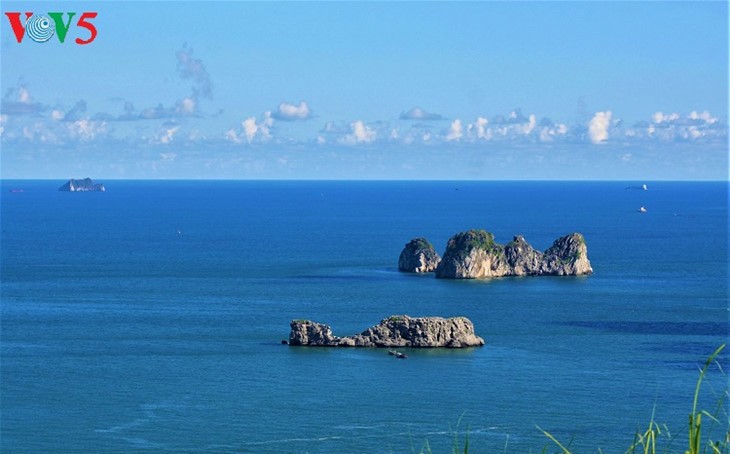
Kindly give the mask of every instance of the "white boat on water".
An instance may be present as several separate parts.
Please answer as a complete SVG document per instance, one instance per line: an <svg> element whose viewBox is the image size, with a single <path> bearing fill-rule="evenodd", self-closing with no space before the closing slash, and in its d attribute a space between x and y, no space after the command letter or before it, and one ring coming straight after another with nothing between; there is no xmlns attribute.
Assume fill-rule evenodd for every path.
<svg viewBox="0 0 730 454"><path fill-rule="evenodd" d="M647 211L647 209L643 206L641 206L638 211L642 213L646 213Z"/></svg>

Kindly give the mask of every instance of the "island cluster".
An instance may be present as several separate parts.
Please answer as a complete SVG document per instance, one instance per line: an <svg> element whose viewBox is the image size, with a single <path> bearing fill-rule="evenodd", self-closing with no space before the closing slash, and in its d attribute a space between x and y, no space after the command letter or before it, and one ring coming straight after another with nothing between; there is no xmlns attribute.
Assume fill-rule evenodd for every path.
<svg viewBox="0 0 730 454"><path fill-rule="evenodd" d="M593 270L588 258L586 242L582 234L574 233L556 239L551 247L543 252L537 251L520 235L515 236L512 241L505 245L495 243L493 234L483 230L471 230L454 235L449 239L443 258L437 254L432 244L426 238L415 238L407 243L399 256L398 271L413 273L435 273L436 278L449 279L483 279L510 276L558 276L591 274ZM473 323L467 317L423 317L413 318L406 315L393 315L359 334L343 337L335 336L328 325L308 320L292 320L289 341L282 341L292 346L337 347L424 348L458 348L484 346L484 340L475 334ZM389 350L390 354L400 358L406 358L405 353Z"/></svg>
<svg viewBox="0 0 730 454"><path fill-rule="evenodd" d="M407 243L399 256L398 269L403 272L422 273L435 272L436 278L457 279L479 279L510 276L570 275L574 276L589 274L593 272L588 256L586 243L582 233L573 233L556 239L551 247L542 252L536 250L520 235L515 236L512 241L504 245L495 242L493 234L484 230L474 230L458 233L449 239L443 258L436 252L432 244L425 238L416 238Z"/></svg>

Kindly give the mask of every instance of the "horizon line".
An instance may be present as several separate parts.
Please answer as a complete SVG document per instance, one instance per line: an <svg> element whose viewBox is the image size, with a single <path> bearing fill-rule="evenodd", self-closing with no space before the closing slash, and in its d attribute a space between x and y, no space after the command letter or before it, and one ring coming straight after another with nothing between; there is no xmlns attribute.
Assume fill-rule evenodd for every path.
<svg viewBox="0 0 730 454"><path fill-rule="evenodd" d="M730 179L655 179L649 178L640 180L620 178L614 179L607 178L603 179L463 179L459 178L453 179L446 178L428 179L369 178L144 178L124 178L114 177L108 178L74 177L70 178L58 177L28 178L3 178L0 181L57 181L82 180L86 178L90 178L95 181L187 181L191 182L196 181L241 181L264 182L342 182L724 182L729 183Z"/></svg>

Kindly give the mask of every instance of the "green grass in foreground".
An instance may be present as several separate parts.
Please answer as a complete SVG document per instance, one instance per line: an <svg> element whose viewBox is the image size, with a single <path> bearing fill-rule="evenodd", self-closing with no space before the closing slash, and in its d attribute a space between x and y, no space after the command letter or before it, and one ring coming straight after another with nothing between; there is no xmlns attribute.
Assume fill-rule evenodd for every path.
<svg viewBox="0 0 730 454"><path fill-rule="evenodd" d="M695 387L692 409L689 418L689 428L688 447L683 454L730 454L730 420L725 409L725 400L728 396L728 386L724 389L718 400L717 405L713 413L704 410L697 410L701 386L711 365L715 364L722 371L720 364L715 361L727 344L722 344L706 361L701 371ZM674 439L666 426L661 426L654 420L653 413L645 432L637 432L632 443L623 454L649 454L682 452L671 448L671 444ZM468 454L470 449L468 428L463 443L459 441L458 430L453 431L454 438L451 450L452 454ZM562 454L573 454L570 448L570 442L566 446L547 431L537 426L540 431L548 438L549 442L542 450L543 454L547 453L549 444L555 445ZM714 440L708 435L710 429L715 425L720 426L724 424L722 439ZM427 441L419 454L433 454ZM597 453L602 453L601 447L596 447ZM457 423L457 429L462 420L461 416ZM503 452L507 453L507 443Z"/></svg>

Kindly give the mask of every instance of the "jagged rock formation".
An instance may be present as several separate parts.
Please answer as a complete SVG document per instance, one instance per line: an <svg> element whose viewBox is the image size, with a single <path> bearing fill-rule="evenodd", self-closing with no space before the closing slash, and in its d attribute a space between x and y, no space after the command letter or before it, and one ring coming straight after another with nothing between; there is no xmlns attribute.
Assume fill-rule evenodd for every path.
<svg viewBox="0 0 730 454"><path fill-rule="evenodd" d="M574 233L557 239L550 248L545 251L541 265L539 274L560 275L578 275L589 274L593 272L587 253L587 249L583 235L579 233Z"/></svg>
<svg viewBox="0 0 730 454"><path fill-rule="evenodd" d="M439 317L426 317L412 318L406 315L396 315L382 320L378 325L369 328L360 334L346 337L333 336L330 326L307 320L295 320L291 322L291 330L289 338L289 345L296 346L357 347L372 347L391 348L400 347L433 348L441 347L450 348L459 348L485 345L481 337L476 336L472 322L464 317L443 318Z"/></svg>
<svg viewBox="0 0 730 454"><path fill-rule="evenodd" d="M293 320L290 325L291 329L289 339L289 345L320 346L334 346L338 343L340 338L333 335L329 326L324 324L319 323L308 320Z"/></svg>
<svg viewBox="0 0 730 454"><path fill-rule="evenodd" d="M104 192L105 188L103 184L99 183L98 184L94 183L92 179L86 178L82 180L78 180L72 179L60 187L59 186L59 191L76 192L86 192L95 191Z"/></svg>
<svg viewBox="0 0 730 454"><path fill-rule="evenodd" d="M505 255L512 274L517 276L538 274L542 263L543 255L541 252L534 250L530 244L526 242L523 236L518 235L509 243L505 247Z"/></svg>
<svg viewBox="0 0 730 454"><path fill-rule="evenodd" d="M432 244L426 238L416 238L407 243L399 256L398 265L398 271L418 273L425 273L434 271L442 259L436 252Z"/></svg>
<svg viewBox="0 0 730 454"><path fill-rule="evenodd" d="M494 242L494 238L492 234L483 230L472 230L456 234L448 241L446 250L440 263L436 270L436 277L461 279L466 278L476 278L499 277L509 274L509 269L504 251L504 247Z"/></svg>
<svg viewBox="0 0 730 454"><path fill-rule="evenodd" d="M584 237L579 233L574 233L557 239L551 247L543 253L533 249L522 236L515 236L513 240L505 246L495 243L493 235L483 230L471 230L457 234L449 240L442 260L436 270L436 278L467 279L478 279L494 277L532 275L578 275L589 274L593 271L589 262Z"/></svg>

